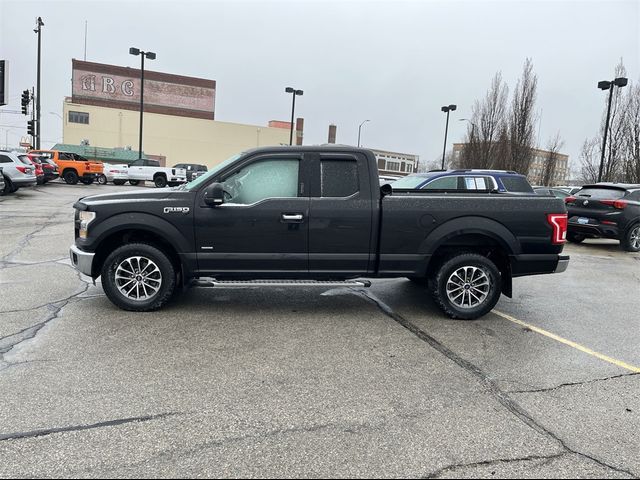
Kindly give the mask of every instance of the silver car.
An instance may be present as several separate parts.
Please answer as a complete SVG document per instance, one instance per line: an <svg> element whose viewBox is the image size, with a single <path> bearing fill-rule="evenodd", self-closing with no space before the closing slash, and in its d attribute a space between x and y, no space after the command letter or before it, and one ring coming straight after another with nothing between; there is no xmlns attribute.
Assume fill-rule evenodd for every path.
<svg viewBox="0 0 640 480"><path fill-rule="evenodd" d="M15 192L18 188L36 186L37 180L35 173L35 167L30 161L27 155L14 152L0 151L0 167L2 167L2 173L5 185L4 184L3 194Z"/></svg>

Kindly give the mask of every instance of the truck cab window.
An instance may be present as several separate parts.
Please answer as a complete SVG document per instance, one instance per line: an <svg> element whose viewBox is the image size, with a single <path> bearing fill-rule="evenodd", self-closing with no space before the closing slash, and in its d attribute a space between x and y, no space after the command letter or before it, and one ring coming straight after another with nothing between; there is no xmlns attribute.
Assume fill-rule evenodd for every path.
<svg viewBox="0 0 640 480"><path fill-rule="evenodd" d="M359 191L358 166L356 160L321 160L321 197L348 197Z"/></svg>
<svg viewBox="0 0 640 480"><path fill-rule="evenodd" d="M227 195L226 202L246 205L255 203L268 198L289 198L298 196L299 160L278 160L277 159L260 161L250 164L225 179L222 184Z"/></svg>

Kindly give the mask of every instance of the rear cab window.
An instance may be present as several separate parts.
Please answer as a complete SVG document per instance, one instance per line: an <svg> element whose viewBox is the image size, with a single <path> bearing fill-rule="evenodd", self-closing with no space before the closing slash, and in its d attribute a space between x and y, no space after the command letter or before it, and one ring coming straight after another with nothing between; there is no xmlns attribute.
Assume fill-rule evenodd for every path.
<svg viewBox="0 0 640 480"><path fill-rule="evenodd" d="M501 176L500 179L503 185L507 192L522 193L535 193L533 189L527 180L524 176L516 175L510 175L508 176Z"/></svg>
<svg viewBox="0 0 640 480"><path fill-rule="evenodd" d="M335 160L321 159L321 197L348 197L358 192L359 190L358 164L356 160Z"/></svg>

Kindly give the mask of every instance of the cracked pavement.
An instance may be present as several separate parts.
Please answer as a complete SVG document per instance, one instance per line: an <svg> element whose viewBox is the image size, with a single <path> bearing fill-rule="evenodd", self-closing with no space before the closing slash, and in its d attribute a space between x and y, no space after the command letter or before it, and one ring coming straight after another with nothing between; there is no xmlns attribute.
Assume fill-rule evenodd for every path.
<svg viewBox="0 0 640 480"><path fill-rule="evenodd" d="M513 324L493 314L472 323L445 318L421 288L403 279L377 280L370 289L283 288L190 290L159 312L139 314L118 310L104 297L99 281L96 287L69 266L67 249L73 240L72 205L80 196L132 187L68 186L58 182L0 198L0 453L0 477L346 477L459 478L473 477L574 478L630 478L640 476L640 376ZM565 274L515 279L513 299L502 298L496 309L638 367L640 363L640 304L639 255L620 252L614 242L590 242L566 247L573 259Z"/></svg>

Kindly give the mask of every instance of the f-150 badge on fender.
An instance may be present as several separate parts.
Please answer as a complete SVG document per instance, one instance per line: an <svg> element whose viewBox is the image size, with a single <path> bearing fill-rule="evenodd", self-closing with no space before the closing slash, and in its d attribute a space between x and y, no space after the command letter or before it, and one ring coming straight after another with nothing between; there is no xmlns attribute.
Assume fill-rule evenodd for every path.
<svg viewBox="0 0 640 480"><path fill-rule="evenodd" d="M186 214L189 213L190 209L189 207L164 207L164 212L165 214L170 213L182 213Z"/></svg>

